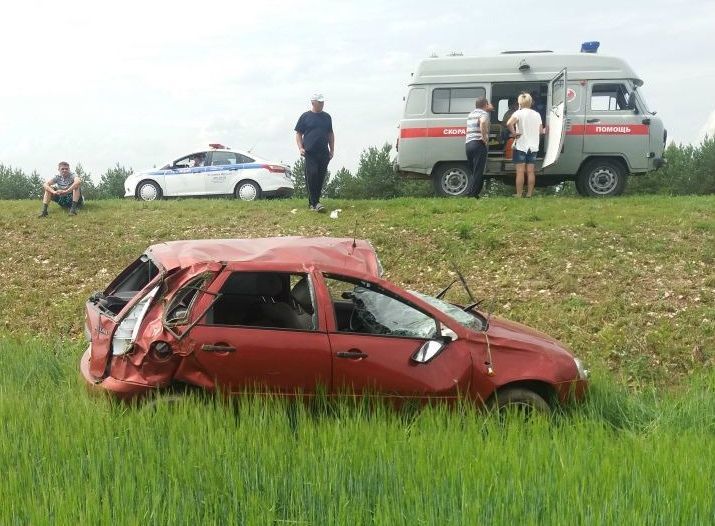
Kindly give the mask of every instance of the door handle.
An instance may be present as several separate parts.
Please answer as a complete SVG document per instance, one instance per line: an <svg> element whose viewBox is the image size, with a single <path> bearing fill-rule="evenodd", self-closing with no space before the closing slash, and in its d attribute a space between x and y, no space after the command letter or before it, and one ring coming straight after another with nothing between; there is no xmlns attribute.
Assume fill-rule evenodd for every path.
<svg viewBox="0 0 715 526"><path fill-rule="evenodd" d="M367 354L357 349L350 349L352 350L337 352L336 356L340 358L344 358L356 360L361 359L368 357Z"/></svg>
<svg viewBox="0 0 715 526"><path fill-rule="evenodd" d="M600 119L596 118L592 119L587 119L586 123L596 123L600 122Z"/></svg>
<svg viewBox="0 0 715 526"><path fill-rule="evenodd" d="M235 352L236 350L235 348L229 345L221 344L213 345L207 344L201 345L201 350L207 352Z"/></svg>

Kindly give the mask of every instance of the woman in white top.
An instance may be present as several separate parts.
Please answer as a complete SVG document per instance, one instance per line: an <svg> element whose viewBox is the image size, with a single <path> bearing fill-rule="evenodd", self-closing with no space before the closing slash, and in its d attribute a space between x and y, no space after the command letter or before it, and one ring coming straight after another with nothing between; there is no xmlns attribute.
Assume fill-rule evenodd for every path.
<svg viewBox="0 0 715 526"><path fill-rule="evenodd" d="M532 197L535 185L535 170L534 165L539 146L540 135L544 133L541 117L539 113L531 109L533 102L532 97L526 93L522 93L518 98L519 109L513 113L507 122L507 126L515 139L513 155L513 159L516 169L516 197L522 197L524 182L524 174L526 169L528 177L527 197Z"/></svg>

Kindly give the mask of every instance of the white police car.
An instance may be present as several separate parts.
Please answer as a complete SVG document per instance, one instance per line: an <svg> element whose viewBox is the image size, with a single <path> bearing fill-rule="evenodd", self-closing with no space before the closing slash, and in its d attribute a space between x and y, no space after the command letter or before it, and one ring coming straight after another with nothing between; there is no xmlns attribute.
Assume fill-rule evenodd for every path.
<svg viewBox="0 0 715 526"><path fill-rule="evenodd" d="M290 197L294 190L289 167L285 165L265 160L243 151L230 149L220 144L211 144L209 150L199 151L182 157L158 169L147 170L131 174L125 181L125 197L134 197L140 200L151 201L165 197L218 195L233 195L238 199L250 201L263 197Z"/></svg>

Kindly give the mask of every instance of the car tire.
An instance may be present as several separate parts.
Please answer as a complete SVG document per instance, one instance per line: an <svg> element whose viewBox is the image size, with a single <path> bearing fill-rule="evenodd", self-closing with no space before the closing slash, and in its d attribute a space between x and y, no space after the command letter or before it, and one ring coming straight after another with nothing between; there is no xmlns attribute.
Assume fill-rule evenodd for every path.
<svg viewBox="0 0 715 526"><path fill-rule="evenodd" d="M513 411L528 416L536 414L549 414L551 410L550 406L542 396L529 389L516 387L502 389L495 393L491 400L490 407L501 414Z"/></svg>
<svg viewBox="0 0 715 526"><path fill-rule="evenodd" d="M602 158L604 159L593 159L584 164L579 171L576 182L576 187L581 195L589 197L609 197L621 195L625 190L627 175L626 170L622 163L611 159Z"/></svg>
<svg viewBox="0 0 715 526"><path fill-rule="evenodd" d="M433 182L436 195L444 197L460 197L467 196L472 184L472 177L467 168L466 163L446 163L438 167L433 173Z"/></svg>
<svg viewBox="0 0 715 526"><path fill-rule="evenodd" d="M136 192L136 199L144 201L153 201L161 199L163 194L160 186L156 182L149 180L143 180L137 185Z"/></svg>
<svg viewBox="0 0 715 526"><path fill-rule="evenodd" d="M262 191L259 184L252 180L243 180L237 184L234 190L234 196L238 199L245 201L251 201L259 199L261 197Z"/></svg>

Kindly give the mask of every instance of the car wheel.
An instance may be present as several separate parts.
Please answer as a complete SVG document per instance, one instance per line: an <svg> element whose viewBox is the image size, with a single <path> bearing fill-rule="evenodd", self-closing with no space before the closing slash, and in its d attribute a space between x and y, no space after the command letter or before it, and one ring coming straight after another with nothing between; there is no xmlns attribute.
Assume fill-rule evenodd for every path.
<svg viewBox="0 0 715 526"><path fill-rule="evenodd" d="M161 199L162 195L162 191L160 187L156 182L150 180L146 180L140 182L137 187L136 194L136 198L140 200L147 201L152 201L156 200Z"/></svg>
<svg viewBox="0 0 715 526"><path fill-rule="evenodd" d="M234 192L235 198L246 201L252 201L260 198L262 193L259 185L255 181L249 180L245 180L238 183L235 188Z"/></svg>
<svg viewBox="0 0 715 526"><path fill-rule="evenodd" d="M501 414L513 412L526 416L530 416L534 414L550 414L550 407L543 397L533 391L523 388L514 387L512 388L506 388L497 392L492 398L490 406Z"/></svg>
<svg viewBox="0 0 715 526"><path fill-rule="evenodd" d="M471 186L471 174L468 172L466 164L460 163L449 163L440 166L433 174L433 180L435 191L438 196L451 197L456 197L467 196Z"/></svg>
<svg viewBox="0 0 715 526"><path fill-rule="evenodd" d="M624 166L619 162L608 159L593 159L585 164L581 169L577 177L577 189L581 195L593 197L602 197L617 196L622 194L625 188L627 175Z"/></svg>

